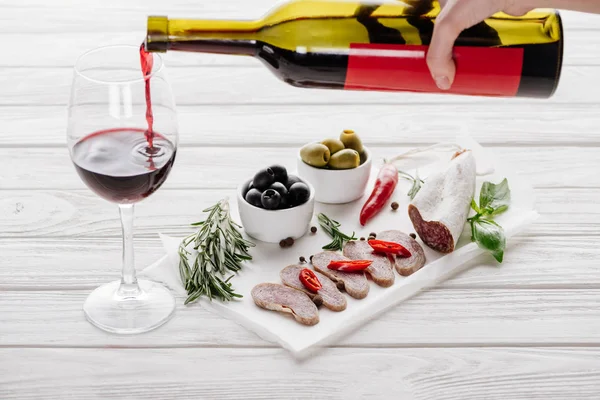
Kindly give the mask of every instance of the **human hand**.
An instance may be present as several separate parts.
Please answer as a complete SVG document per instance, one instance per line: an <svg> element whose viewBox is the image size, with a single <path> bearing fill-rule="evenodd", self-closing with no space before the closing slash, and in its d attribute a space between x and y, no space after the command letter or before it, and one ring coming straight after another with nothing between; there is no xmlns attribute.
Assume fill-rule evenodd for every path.
<svg viewBox="0 0 600 400"><path fill-rule="evenodd" d="M501 11L514 16L520 16L534 8L528 5L529 1L523 0L440 0L442 10L436 20L432 39L427 56L427 63L433 78L440 89L445 90L450 89L455 79L456 67L452 55L454 43L462 31L479 23L496 13Z"/></svg>

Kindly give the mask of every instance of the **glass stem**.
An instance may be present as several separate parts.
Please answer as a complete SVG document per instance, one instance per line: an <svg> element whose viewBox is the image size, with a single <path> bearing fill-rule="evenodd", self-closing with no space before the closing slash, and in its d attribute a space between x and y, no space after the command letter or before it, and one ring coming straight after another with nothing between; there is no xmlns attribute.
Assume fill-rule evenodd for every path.
<svg viewBox="0 0 600 400"><path fill-rule="evenodd" d="M117 293L117 295L127 298L134 297L140 294L141 291L138 284L136 276L134 261L133 234L134 205L119 205L119 209L122 227L123 244L122 261L122 274L121 283Z"/></svg>

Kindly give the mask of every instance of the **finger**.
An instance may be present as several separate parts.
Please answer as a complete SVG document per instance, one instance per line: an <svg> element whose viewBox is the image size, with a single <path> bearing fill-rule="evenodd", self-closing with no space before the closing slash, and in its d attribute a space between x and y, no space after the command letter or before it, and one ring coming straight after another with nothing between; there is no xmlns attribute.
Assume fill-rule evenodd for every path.
<svg viewBox="0 0 600 400"><path fill-rule="evenodd" d="M519 4L512 4L504 10L505 13L509 15L518 17L519 16L523 16L532 10L531 7Z"/></svg>
<svg viewBox="0 0 600 400"><path fill-rule="evenodd" d="M456 67L453 59L452 52L456 40L462 31L482 21L502 8L503 0L492 0L484 2L480 0L448 0L445 6L435 22L433 35L427 57L427 62L431 73L439 88L443 90L448 90L452 85L454 81L456 73Z"/></svg>
<svg viewBox="0 0 600 400"><path fill-rule="evenodd" d="M452 17L454 14L449 12L445 18L443 13L437 20L435 24L432 39L427 55L427 63L431 74L438 87L442 90L449 90L454 81L456 69L452 54L453 46L461 31L462 31L461 24Z"/></svg>

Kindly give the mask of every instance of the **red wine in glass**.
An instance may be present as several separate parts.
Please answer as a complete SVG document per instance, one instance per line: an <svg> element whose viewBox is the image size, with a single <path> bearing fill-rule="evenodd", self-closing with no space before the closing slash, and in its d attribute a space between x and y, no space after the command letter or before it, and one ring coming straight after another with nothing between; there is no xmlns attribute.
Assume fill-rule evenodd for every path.
<svg viewBox="0 0 600 400"><path fill-rule="evenodd" d="M170 141L159 134L153 134L153 154L148 155L147 130L136 128L117 128L95 132L86 136L73 146L72 153L72 159L78 173L81 178L91 190L106 200L120 204L132 204L140 201L155 192L165 181L173 165L176 154L176 148Z"/></svg>

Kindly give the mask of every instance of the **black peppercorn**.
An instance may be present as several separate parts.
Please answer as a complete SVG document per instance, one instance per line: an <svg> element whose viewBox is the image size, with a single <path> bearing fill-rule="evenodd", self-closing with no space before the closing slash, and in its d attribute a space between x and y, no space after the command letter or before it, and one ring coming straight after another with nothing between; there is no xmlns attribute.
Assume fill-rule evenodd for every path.
<svg viewBox="0 0 600 400"><path fill-rule="evenodd" d="M299 259L300 263L305 263L306 261L306 260L304 256L300 256Z"/></svg>
<svg viewBox="0 0 600 400"><path fill-rule="evenodd" d="M290 247L293 246L294 242L294 239L290 237L286 238L288 239L285 239L286 246Z"/></svg>
<svg viewBox="0 0 600 400"><path fill-rule="evenodd" d="M411 233L409 236L414 239L416 239L416 237L417 237L415 233Z"/></svg>
<svg viewBox="0 0 600 400"><path fill-rule="evenodd" d="M365 239L365 237L361 237L360 240L360 241L364 241Z"/></svg>
<svg viewBox="0 0 600 400"><path fill-rule="evenodd" d="M310 230L311 230L311 234L312 232L313 234L317 232L317 228L316 226L312 226Z"/></svg>
<svg viewBox="0 0 600 400"><path fill-rule="evenodd" d="M391 205L392 210L396 211L399 207L399 204L396 202L392 202Z"/></svg>
<svg viewBox="0 0 600 400"><path fill-rule="evenodd" d="M377 237L375 236L377 236L375 232L371 232L369 235L370 237L375 238Z"/></svg>

